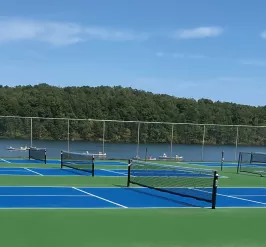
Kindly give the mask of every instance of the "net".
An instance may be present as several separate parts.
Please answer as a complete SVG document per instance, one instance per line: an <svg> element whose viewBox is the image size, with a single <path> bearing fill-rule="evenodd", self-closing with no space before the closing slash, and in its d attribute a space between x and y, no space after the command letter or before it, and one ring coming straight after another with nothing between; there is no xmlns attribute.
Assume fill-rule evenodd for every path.
<svg viewBox="0 0 266 247"><path fill-rule="evenodd" d="M256 174L262 175L260 176L266 175L266 153L262 153L250 152L251 153L245 152L240 152L239 155L237 171L238 173L243 172L244 172Z"/></svg>
<svg viewBox="0 0 266 247"><path fill-rule="evenodd" d="M164 165L147 162L136 160L130 160L128 166L128 180L127 185L128 187L132 184L174 194L181 196L194 198L195 199L211 203L213 208L215 208L216 200L217 185L218 175L216 171L191 168L169 165Z"/></svg>
<svg viewBox="0 0 266 247"><path fill-rule="evenodd" d="M46 149L44 148L36 148L30 147L29 150L29 160L31 159L43 161L46 165Z"/></svg>
<svg viewBox="0 0 266 247"><path fill-rule="evenodd" d="M70 168L87 172L92 174L93 177L94 175L94 157L95 156L82 153L78 153L61 151L61 169L64 167L66 167Z"/></svg>

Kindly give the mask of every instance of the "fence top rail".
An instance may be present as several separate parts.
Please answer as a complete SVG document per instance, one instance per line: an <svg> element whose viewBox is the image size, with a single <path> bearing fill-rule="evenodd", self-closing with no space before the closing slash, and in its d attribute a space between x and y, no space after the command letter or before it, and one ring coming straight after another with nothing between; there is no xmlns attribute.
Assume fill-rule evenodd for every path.
<svg viewBox="0 0 266 247"><path fill-rule="evenodd" d="M104 122L110 122L127 123L146 124L155 124L174 125L182 125L201 126L212 126L231 127L240 127L259 128L266 128L266 126L260 125L235 125L223 124L203 123L179 122L170 122L152 121L148 121L128 120L123 120L103 119L97 119L87 118L89 119L83 118L71 118L43 117L35 117L15 116L0 116L0 118L13 118L28 119L32 119L51 120L58 120L77 121L85 121Z"/></svg>

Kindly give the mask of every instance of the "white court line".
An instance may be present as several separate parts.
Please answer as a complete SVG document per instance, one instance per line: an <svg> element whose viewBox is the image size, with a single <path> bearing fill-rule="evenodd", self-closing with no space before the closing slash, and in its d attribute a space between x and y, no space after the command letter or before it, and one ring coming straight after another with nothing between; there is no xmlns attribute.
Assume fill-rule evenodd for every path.
<svg viewBox="0 0 266 247"><path fill-rule="evenodd" d="M255 195L257 194L252 195L248 195L244 194L246 195L231 195L234 196L238 196L242 197L240 196L245 197L249 197L253 196L258 197L266 197L266 193L265 195Z"/></svg>
<svg viewBox="0 0 266 247"><path fill-rule="evenodd" d="M1 158L1 160L7 163L12 163L6 160Z"/></svg>
<svg viewBox="0 0 266 247"><path fill-rule="evenodd" d="M85 191L77 188L75 187L71 187L74 189L81 192L91 196L102 200L110 203L124 208L129 208L125 206L109 200L102 197L100 197L98 196Z"/></svg>
<svg viewBox="0 0 266 247"><path fill-rule="evenodd" d="M77 195L73 194L75 195L73 195L53 194L52 195L46 194L47 195L43 194L39 194L41 195L35 194L37 195L33 194L15 194L11 195L13 194L5 195L3 194L2 196L0 193L0 197L88 197L88 196L84 194L80 195L81 194Z"/></svg>
<svg viewBox="0 0 266 247"><path fill-rule="evenodd" d="M78 210L122 210L121 208L117 207L112 208L112 207L109 208L105 207L101 208L103 207L96 208L96 207L87 207L82 208L78 207L3 207L1 208L0 206L0 210ZM127 208L127 210L152 210L152 209L156 210L160 209L164 210L165 209L170 210L174 210L193 209L197 209L202 208L200 209L205 209L209 210L211 208L209 207L198 207L194 206L196 207L137 207ZM258 207L254 206L250 207L232 207L228 206L230 207L216 207L216 209L257 209L266 209L266 207Z"/></svg>
<svg viewBox="0 0 266 247"><path fill-rule="evenodd" d="M111 170L104 169L100 169L100 170L113 173L123 175L128 175L126 173L118 172Z"/></svg>
<svg viewBox="0 0 266 247"><path fill-rule="evenodd" d="M261 202L253 200L245 199L243 198L230 195L226 195L218 193L216 194L222 196L226 197L240 200L244 201L248 201L254 203L265 205L266 205L266 203ZM193 190L195 190L207 193L211 193L212 192L208 192L203 190L193 188Z"/></svg>
<svg viewBox="0 0 266 247"><path fill-rule="evenodd" d="M45 176L43 174L36 172L28 168L23 167L25 168L24 169L36 174L41 176Z"/></svg>

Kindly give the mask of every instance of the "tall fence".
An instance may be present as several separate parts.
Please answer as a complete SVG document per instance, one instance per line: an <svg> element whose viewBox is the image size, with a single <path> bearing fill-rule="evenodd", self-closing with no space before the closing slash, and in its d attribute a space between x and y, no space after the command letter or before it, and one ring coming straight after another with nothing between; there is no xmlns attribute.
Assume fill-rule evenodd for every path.
<svg viewBox="0 0 266 247"><path fill-rule="evenodd" d="M177 154L182 156L184 155L185 160L210 160L211 153L220 153L230 146L230 160L236 160L239 150L244 147L254 146L263 150L266 143L266 126L231 125L209 124L180 123L160 122L128 121L112 120L56 118L25 117L15 116L0 116L0 138L3 140L19 140L26 145L37 146L47 145L48 140L50 145L60 145L61 149L70 151L78 149L76 144L79 143L79 147L85 151L106 153L117 152L117 157L126 145L131 151L131 155L143 157L144 155L153 156L158 156L164 153L172 157ZM120 145L114 147L109 144L115 143ZM93 142L93 145L88 145L87 142ZM186 145L190 145L189 152ZM218 159L217 155L212 159ZM212 146L212 151L209 150Z"/></svg>

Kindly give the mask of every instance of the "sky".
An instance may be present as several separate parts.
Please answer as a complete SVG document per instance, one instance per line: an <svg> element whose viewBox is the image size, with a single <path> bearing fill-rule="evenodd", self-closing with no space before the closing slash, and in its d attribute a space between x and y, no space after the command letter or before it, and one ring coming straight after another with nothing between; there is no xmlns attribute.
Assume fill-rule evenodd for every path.
<svg viewBox="0 0 266 247"><path fill-rule="evenodd" d="M262 0L140 0L48 0L44 1L28 0L0 0L0 84L11 86L44 83L59 86L118 86L129 87L157 93L195 99L206 98L216 101L229 102L257 106L266 104L266 17L265 13L266 1Z"/></svg>

